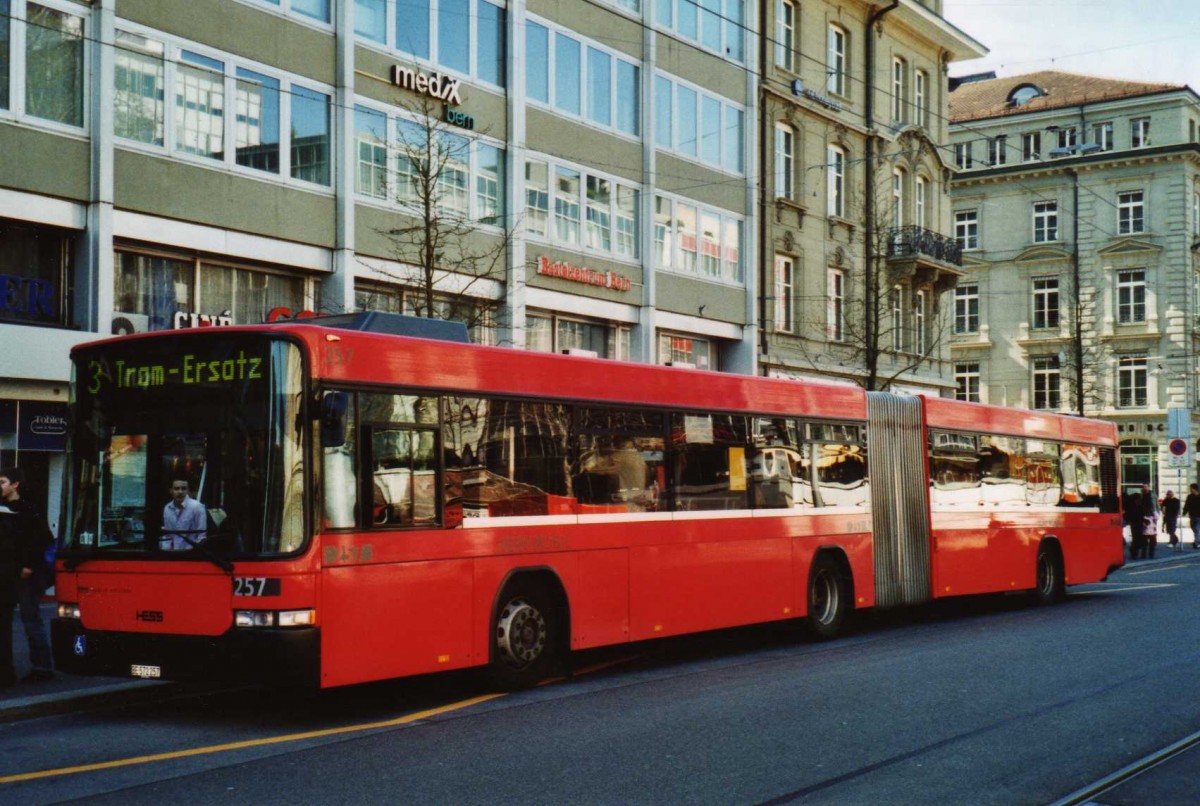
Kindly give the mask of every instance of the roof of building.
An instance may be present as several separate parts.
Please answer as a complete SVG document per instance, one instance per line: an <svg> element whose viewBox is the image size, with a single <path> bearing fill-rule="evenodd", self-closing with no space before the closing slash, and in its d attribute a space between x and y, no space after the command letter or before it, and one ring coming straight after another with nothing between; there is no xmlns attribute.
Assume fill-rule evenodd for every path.
<svg viewBox="0 0 1200 806"><path fill-rule="evenodd" d="M1153 83L1115 79L1058 71L1041 71L1021 75L963 82L952 91L949 98L950 120L956 122L1042 111L1088 103L1147 95L1167 91L1188 89L1185 84Z"/></svg>

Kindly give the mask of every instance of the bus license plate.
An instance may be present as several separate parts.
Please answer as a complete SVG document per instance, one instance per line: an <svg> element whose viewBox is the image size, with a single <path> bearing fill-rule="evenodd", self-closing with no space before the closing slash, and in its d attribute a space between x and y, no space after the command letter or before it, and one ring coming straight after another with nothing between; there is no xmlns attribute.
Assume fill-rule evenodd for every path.
<svg viewBox="0 0 1200 806"><path fill-rule="evenodd" d="M143 665L133 664L131 667L131 676L148 679L155 679L161 677L161 667L154 665Z"/></svg>

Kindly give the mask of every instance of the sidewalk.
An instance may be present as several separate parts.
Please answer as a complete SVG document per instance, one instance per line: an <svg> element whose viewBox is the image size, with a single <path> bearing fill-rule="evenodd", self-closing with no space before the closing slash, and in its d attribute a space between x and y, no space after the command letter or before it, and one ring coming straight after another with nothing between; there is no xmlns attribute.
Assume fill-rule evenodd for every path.
<svg viewBox="0 0 1200 806"><path fill-rule="evenodd" d="M8 688L0 688L0 722L71 711L93 703L116 704L128 698L139 698L173 684L166 682L104 677L84 677L56 672L53 680L18 684ZM13 650L15 670L18 680L31 670L28 646L18 612L13 608ZM48 628L57 607L52 603L44 603L41 607L44 625Z"/></svg>

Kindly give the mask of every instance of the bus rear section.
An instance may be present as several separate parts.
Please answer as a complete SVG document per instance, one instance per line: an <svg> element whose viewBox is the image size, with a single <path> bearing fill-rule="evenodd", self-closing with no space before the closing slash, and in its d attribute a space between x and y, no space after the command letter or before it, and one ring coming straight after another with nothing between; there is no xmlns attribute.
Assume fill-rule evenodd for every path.
<svg viewBox="0 0 1200 806"><path fill-rule="evenodd" d="M56 665L67 672L158 678L317 680L320 650L316 618L318 573L306 552L309 548L304 501L304 364L299 346L278 336L214 330L185 336L129 338L78 348L73 354L71 461L68 520L56 582L59 612L51 628Z"/></svg>

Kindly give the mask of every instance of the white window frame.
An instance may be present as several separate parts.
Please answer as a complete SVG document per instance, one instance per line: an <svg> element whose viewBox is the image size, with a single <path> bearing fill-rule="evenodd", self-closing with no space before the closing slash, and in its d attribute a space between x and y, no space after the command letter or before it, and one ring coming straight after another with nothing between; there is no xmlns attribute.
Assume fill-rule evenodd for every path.
<svg viewBox="0 0 1200 806"><path fill-rule="evenodd" d="M529 164L545 167L547 180L546 193L546 232L525 228L528 239L558 245L571 250L624 262L635 263L639 261L642 250L640 220L644 202L640 185L610 174L534 152L527 152L524 164L519 167L523 191L520 195L526 200L521 209L523 215L529 209L528 194L524 189ZM559 194L555 183L559 169L579 174L579 191L571 208L579 210L578 227L578 241L558 237L557 214ZM626 254L622 249L622 217L619 199L621 187L636 191L636 208L633 219L633 254ZM597 211L607 216L609 249L599 248L590 243L592 226L588 211ZM588 177L608 183L610 189L607 213L588 199Z"/></svg>
<svg viewBox="0 0 1200 806"><path fill-rule="evenodd" d="M1144 198L1144 191L1135 190L1118 193L1118 234L1123 235L1145 233L1146 229Z"/></svg>
<svg viewBox="0 0 1200 806"><path fill-rule="evenodd" d="M1071 153L1063 153L1053 156L1060 157L1070 156L1073 154L1078 142L1077 135L1077 129L1073 126L1058 129L1057 133L1058 149L1069 149Z"/></svg>
<svg viewBox="0 0 1200 806"><path fill-rule="evenodd" d="M794 257L777 254L775 258L775 332L796 333L795 261Z"/></svg>
<svg viewBox="0 0 1200 806"><path fill-rule="evenodd" d="M899 353L904 351L905 347L904 295L904 288L900 285L894 285L889 292L889 313L891 336L891 348L893 352Z"/></svg>
<svg viewBox="0 0 1200 806"><path fill-rule="evenodd" d="M955 211L955 239L964 251L972 251L980 249L979 230L979 219L978 210L973 209Z"/></svg>
<svg viewBox="0 0 1200 806"><path fill-rule="evenodd" d="M845 341L845 273L837 269L828 269L827 274L827 293L826 334L828 340L836 342Z"/></svg>
<svg viewBox="0 0 1200 806"><path fill-rule="evenodd" d="M900 167L893 168L892 192L893 214L893 226L900 227L907 223L904 216L905 212L905 201L906 171Z"/></svg>
<svg viewBox="0 0 1200 806"><path fill-rule="evenodd" d="M1022 159L1026 162L1036 161L1041 159L1041 132L1027 132L1022 134Z"/></svg>
<svg viewBox="0 0 1200 806"><path fill-rule="evenodd" d="M954 334L959 335L977 334L979 330L980 316L980 303L979 288L977 283L959 284L955 289Z"/></svg>
<svg viewBox="0 0 1200 806"><path fill-rule="evenodd" d="M915 124L921 127L928 127L929 123L928 96L929 79L926 71L918 68L914 73L914 92Z"/></svg>
<svg viewBox="0 0 1200 806"><path fill-rule="evenodd" d="M1061 365L1057 356L1037 356L1032 359L1032 393L1031 408L1037 410L1056 411L1061 409L1062 398L1061 393Z"/></svg>
<svg viewBox="0 0 1200 806"><path fill-rule="evenodd" d="M907 60L900 56L893 56L892 61L892 74L891 89L892 101L891 105L892 113L892 121L896 123L907 123L907 117L906 110L908 102L908 65Z"/></svg>
<svg viewBox="0 0 1200 806"><path fill-rule="evenodd" d="M989 162L989 166L1001 166L1006 164L1007 158L1007 135L999 135L988 140Z"/></svg>
<svg viewBox="0 0 1200 806"><path fill-rule="evenodd" d="M1143 269L1129 269L1117 271L1117 325L1142 324L1147 321L1148 305L1148 284L1147 271Z"/></svg>
<svg viewBox="0 0 1200 806"><path fill-rule="evenodd" d="M775 124L774 177L774 188L775 196L779 198L795 199L795 167L794 163L796 132L791 126L785 123L779 122Z"/></svg>
<svg viewBox="0 0 1200 806"><path fill-rule="evenodd" d="M1151 119L1148 115L1130 119L1130 147L1136 149L1149 147L1151 144L1150 129Z"/></svg>
<svg viewBox="0 0 1200 806"><path fill-rule="evenodd" d="M1061 320L1061 302L1059 280L1057 276L1051 277L1036 277L1032 279L1033 288L1032 292L1033 312L1031 327L1036 330L1055 330L1059 328Z"/></svg>
<svg viewBox="0 0 1200 806"><path fill-rule="evenodd" d="M927 195L929 183L925 176L917 175L915 179L914 188L914 224L924 229L929 229L927 202Z"/></svg>
<svg viewBox="0 0 1200 806"><path fill-rule="evenodd" d="M920 356L924 355L928 346L927 339L927 296L925 290L917 290L913 296L913 353Z"/></svg>
<svg viewBox="0 0 1200 806"><path fill-rule="evenodd" d="M699 48L740 64L745 62L744 34L747 29L745 17L745 7L740 0L724 0L714 15L700 0L652 0L654 13L654 25ZM681 16L679 8L684 4L693 9L696 21L696 31L694 36L684 30L680 24ZM719 43L714 47L706 41L706 20L714 20L719 27ZM735 42L736 37L744 38ZM664 8L668 14L663 14Z"/></svg>
<svg viewBox="0 0 1200 806"><path fill-rule="evenodd" d="M845 98L849 96L847 74L848 32L840 26L830 23L827 30L826 67L827 80L826 85L827 91L831 94Z"/></svg>
<svg viewBox="0 0 1200 806"><path fill-rule="evenodd" d="M11 0L9 12L8 66L9 94L9 105L7 109L0 109L0 120L14 119L34 127L77 135L88 130L91 118L91 66L93 41L94 36L90 8L83 5L59 0ZM26 82L27 78L27 4L37 5L79 19L81 23L81 50L82 74L79 78L80 86L80 124L76 125L36 116L27 112Z"/></svg>
<svg viewBox="0 0 1200 806"><path fill-rule="evenodd" d="M777 9L776 58L776 65L790 72L795 72L795 29L796 23L799 18L797 6L795 0L780 0Z"/></svg>
<svg viewBox="0 0 1200 806"><path fill-rule="evenodd" d="M716 208L705 206L691 199L657 191L654 195L654 210L657 215L659 198L668 202L670 228L664 234L670 253L666 256L668 263L664 264L658 261L658 222L656 217L654 228L653 259L658 269L672 273L699 277L706 280L741 287L745 285L745 266L746 244L744 218ZM702 245L701 230L704 221L715 219L719 221L720 235L718 243L719 275L714 275L705 271ZM695 250L684 249L683 242L684 233L676 227L683 217L678 213L681 205L695 211ZM736 247L730 244L730 231L739 233ZM729 259L736 249L736 263ZM692 255L691 267L685 253Z"/></svg>
<svg viewBox="0 0 1200 806"><path fill-rule="evenodd" d="M827 149L826 177L827 181L827 211L830 216L841 218L845 218L846 212L846 151L840 145L828 144Z"/></svg>
<svg viewBox="0 0 1200 806"><path fill-rule="evenodd" d="M1129 354L1118 356L1117 379L1117 408L1144 408L1149 404L1148 388L1148 357L1144 354Z"/></svg>
<svg viewBox="0 0 1200 806"><path fill-rule="evenodd" d="M954 365L955 389L955 400L971 402L981 402L981 374L979 362L959 362Z"/></svg>
<svg viewBox="0 0 1200 806"><path fill-rule="evenodd" d="M1033 243L1047 243L1059 241L1058 200L1041 200L1033 202L1032 210L1033 230Z"/></svg>
<svg viewBox="0 0 1200 806"><path fill-rule="evenodd" d="M664 83L670 87L672 116L671 135L672 142L668 148L658 143L657 148L669 151L681 159L703 165L712 169L736 176L745 176L744 146L746 134L746 116L744 107L730 100L703 89L697 85L661 71L656 74L655 93L659 92ZM717 164L703 158L703 144L704 106L706 100L719 104L721 111L718 148L719 158ZM681 101L678 90L681 86L694 94L696 107L693 117L697 127L695 132L696 154L689 154L680 147L684 134L679 123L683 119L679 113ZM728 139L734 130L738 131L739 150L732 153ZM732 165L730 157L735 152L740 166Z"/></svg>
<svg viewBox="0 0 1200 806"><path fill-rule="evenodd" d="M955 166L961 170L966 170L973 167L972 141L954 143Z"/></svg>
<svg viewBox="0 0 1200 806"><path fill-rule="evenodd" d="M1094 141L1100 148L1101 151L1111 151L1114 146L1113 134L1114 128L1112 121L1104 121L1093 124L1092 130Z"/></svg>

